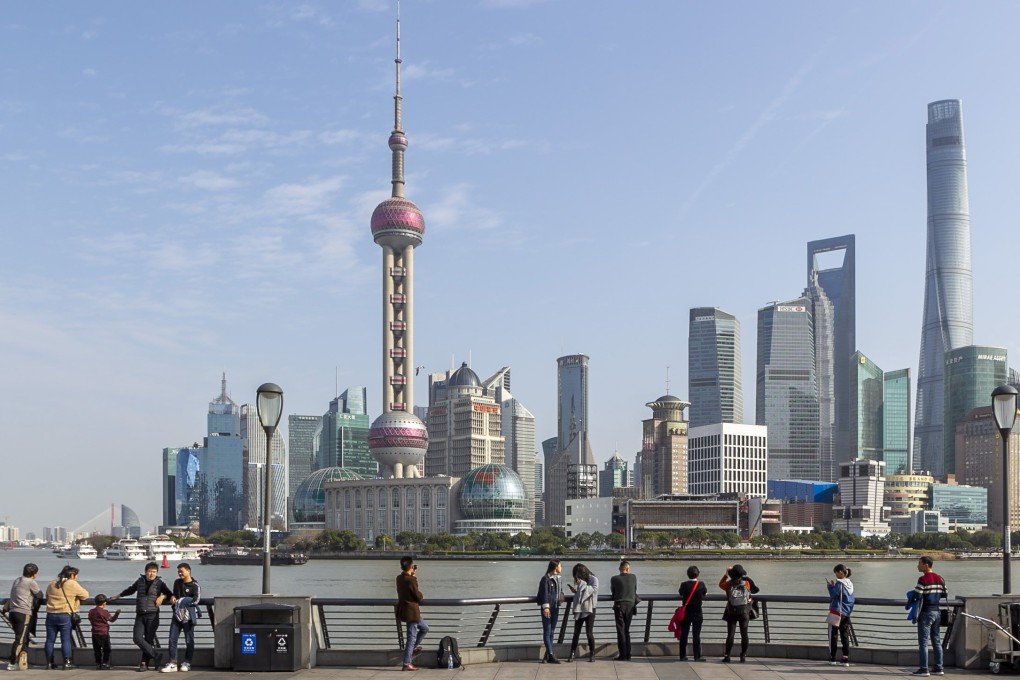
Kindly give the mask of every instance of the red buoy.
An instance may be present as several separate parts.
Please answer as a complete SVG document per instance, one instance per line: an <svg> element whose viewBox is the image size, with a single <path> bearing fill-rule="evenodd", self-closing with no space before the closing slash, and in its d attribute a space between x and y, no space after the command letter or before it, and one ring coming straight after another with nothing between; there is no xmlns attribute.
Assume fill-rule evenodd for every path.
<svg viewBox="0 0 1020 680"><path fill-rule="evenodd" d="M164 553L162 557L162 559L161 568L165 569L169 567L169 563L166 554Z"/></svg>

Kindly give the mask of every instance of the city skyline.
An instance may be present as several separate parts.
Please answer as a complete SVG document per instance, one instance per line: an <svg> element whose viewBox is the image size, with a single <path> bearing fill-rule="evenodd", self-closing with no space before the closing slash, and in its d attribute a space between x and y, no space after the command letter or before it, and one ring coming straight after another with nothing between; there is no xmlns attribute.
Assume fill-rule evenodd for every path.
<svg viewBox="0 0 1020 680"><path fill-rule="evenodd" d="M993 276L1011 229L1010 201L1020 147L1008 115L1018 94L1002 84L999 66L1015 62L1010 32L1020 10L1009 3L916 3L822 7L802 2L771 9L748 3L735 17L717 7L658 2L630 8L596 0L579 13L566 2L482 1L452 8L406 0L402 6L410 149L407 174L431 230L416 273L416 365L430 374L460 364L514 367L515 395L533 412L539 442L556 434L555 357L581 352L591 357L591 442L599 466L617 450L630 462L639 448L646 403L661 394L668 365L677 397L685 398L687 310L702 306L726 309L742 323L746 422L755 396L753 336L756 309L802 290L804 243L841 234L856 234L858 347L883 367L917 366L925 262L924 111L929 102L959 97L967 108L968 177L973 224L974 342L1017 352L1020 323L997 310ZM10 88L0 97L4 220L10 237L2 282L3 354L14 394L3 417L13 450L45 465L76 467L78 458L101 459L112 471L135 469L144 455L158 471L162 448L188 446L204 433L204 407L225 369L237 404L253 403L256 386L270 380L284 387L286 414L322 414L339 383L368 386L371 406L380 404L378 251L364 228L391 175L380 136L392 124L392 2L260 6L227 1L193 17L167 4L100 8L72 4L11 6L0 29ZM22 528L70 524L74 507L33 507L13 494L0 512ZM135 507L147 525L161 517L155 493L132 487L126 474L100 496ZM651 273L669 280L671 310L651 295ZM46 407L56 395L72 404L55 428ZM464 267L483 265L495 275L465 285ZM53 494L70 499L78 488L70 482ZM701 28L728 25L725 36ZM426 403L419 384L412 403Z"/></svg>

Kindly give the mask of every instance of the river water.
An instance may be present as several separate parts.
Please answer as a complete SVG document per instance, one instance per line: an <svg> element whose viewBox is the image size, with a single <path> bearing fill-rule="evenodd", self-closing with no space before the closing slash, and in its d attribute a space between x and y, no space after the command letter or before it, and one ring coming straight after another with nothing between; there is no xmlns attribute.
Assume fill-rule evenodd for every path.
<svg viewBox="0 0 1020 680"><path fill-rule="evenodd" d="M506 559L494 561L464 560L432 560L423 555L417 560L419 585L428 598L477 598L509 596L533 596L546 565L545 561ZM275 594L341 598L388 598L394 596L394 580L399 571L398 558L378 560L313 560L302 566L272 567L270 588ZM11 584L27 561L39 565L41 585L55 578L65 563L72 563L80 569L79 581L93 596L101 592L111 596L128 587L141 572L144 563L100 560L65 560L46 550L0 550L0 594L7 596ZM825 580L831 577L835 561L737 557L765 594L826 595ZM918 579L915 559L878 559L856 560L849 558L841 561L853 570L852 579L859 597L902 598ZM676 592L689 564L698 564L704 581L714 585L731 562L681 559L661 560L632 559L632 572L638 576L640 593L663 594ZM987 595L1001 592L1002 560L975 559L936 562L935 570L947 580L951 597ZM204 596L259 594L262 583L262 566L203 566L195 561L192 574L201 583ZM608 593L608 581L617 571L618 560L584 560L602 582L602 593ZM177 575L173 564L160 575L170 586ZM565 577L577 560L568 558L563 561Z"/></svg>

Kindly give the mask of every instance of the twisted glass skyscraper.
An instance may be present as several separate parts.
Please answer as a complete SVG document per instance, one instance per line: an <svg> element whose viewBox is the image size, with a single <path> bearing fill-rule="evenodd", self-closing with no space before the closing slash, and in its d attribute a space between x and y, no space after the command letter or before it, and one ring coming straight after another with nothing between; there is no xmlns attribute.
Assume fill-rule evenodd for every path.
<svg viewBox="0 0 1020 680"><path fill-rule="evenodd" d="M914 438L914 468L928 471L937 478L945 474L943 425L944 405L944 353L973 343L970 223L962 113L962 103L958 100L943 100L928 104L928 122L926 127L928 216L927 223L926 279L919 367Z"/></svg>

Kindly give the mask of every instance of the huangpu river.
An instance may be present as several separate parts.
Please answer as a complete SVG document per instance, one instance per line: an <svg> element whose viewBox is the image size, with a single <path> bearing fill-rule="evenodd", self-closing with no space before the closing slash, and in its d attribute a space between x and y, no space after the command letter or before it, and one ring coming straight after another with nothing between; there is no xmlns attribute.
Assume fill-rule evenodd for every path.
<svg viewBox="0 0 1020 680"><path fill-rule="evenodd" d="M798 560L740 556L730 561L689 559L631 559L632 571L638 577L639 591L648 594L675 593L690 564L697 564L706 583L713 589L725 569L735 561L743 565L765 594L826 595L825 579L832 578L832 568L839 560L851 568L857 596L902 599L918 578L915 559L884 559ZM486 560L431 560L426 556L417 556L419 582L426 598L469 598L534 596L547 561L515 559ZM394 580L399 571L398 556L384 559L312 560L303 566L272 567L270 588L274 594L340 598L386 598L394 596ZM61 559L48 550L0 550L0 595L7 596L11 584L27 562L35 562L40 568L39 580L42 585L55 578L65 563L80 568L79 582L92 594L115 594L128 587L141 572L145 562ZM946 579L951 597L987 595L1001 592L1002 562L997 559L936 561L935 570ZM261 592L262 566L205 566L193 561L193 576L202 584L203 596L257 594ZM618 556L610 559L582 560L599 577L604 595L609 593L609 579L617 572ZM176 577L175 563L160 573L169 586ZM568 557L562 560L565 579L577 560Z"/></svg>

